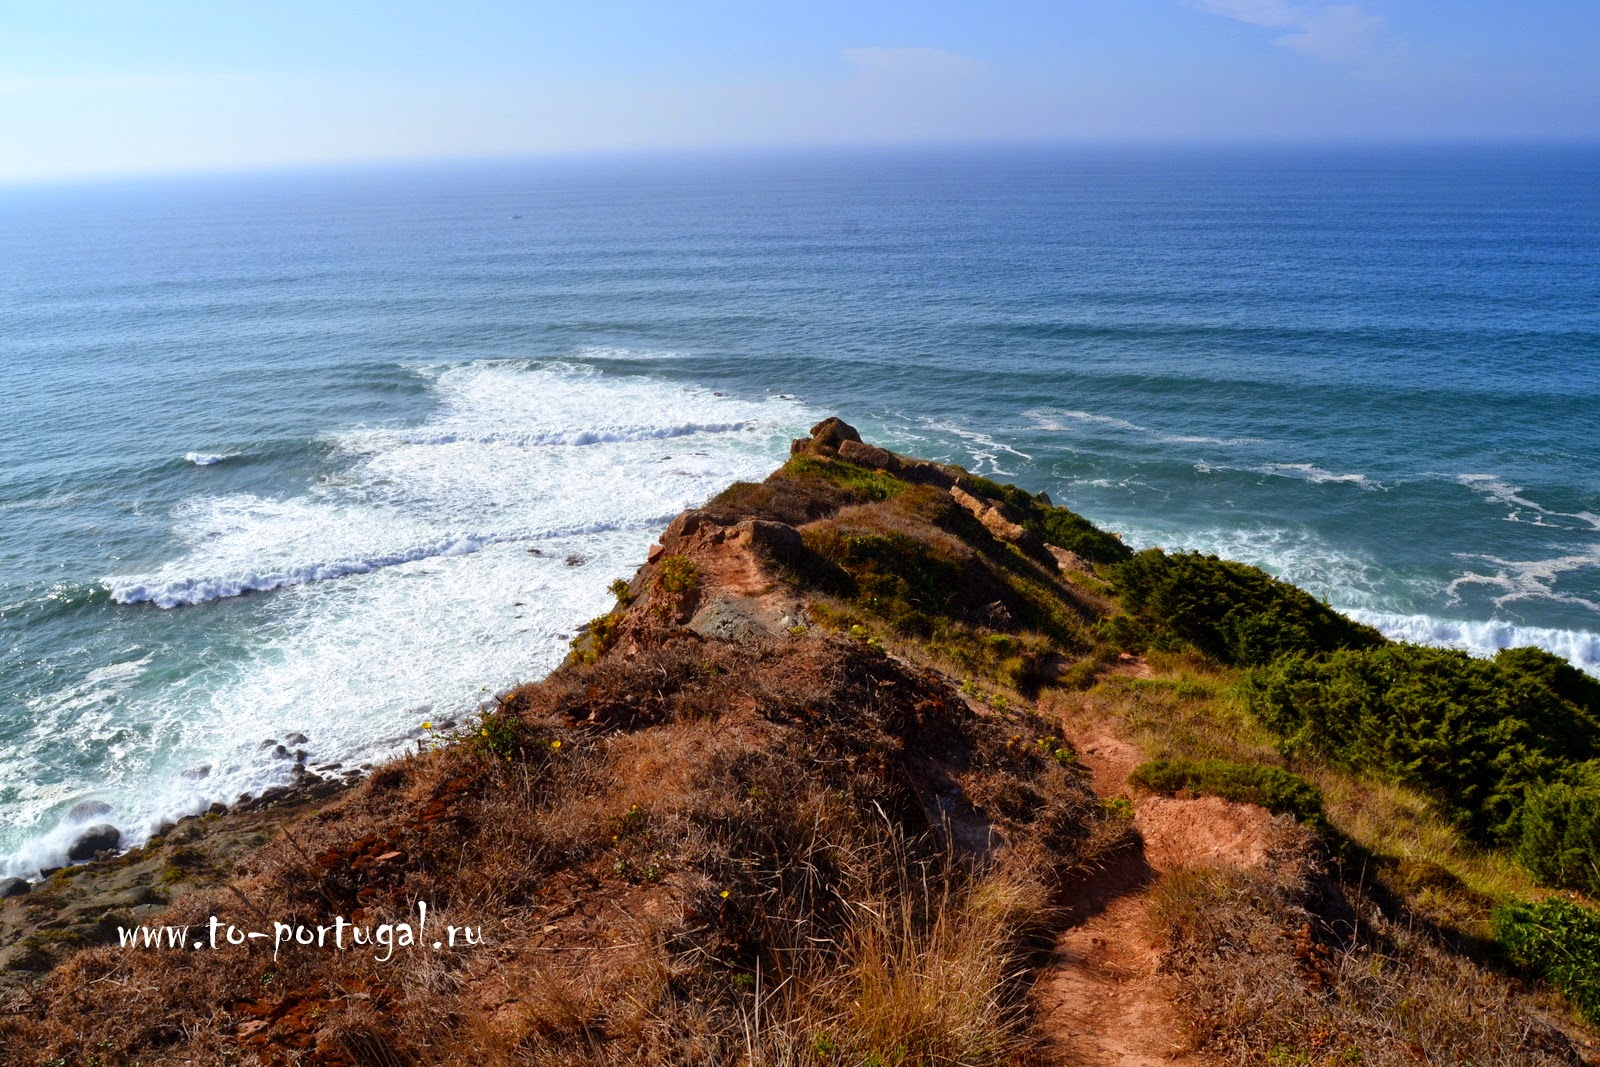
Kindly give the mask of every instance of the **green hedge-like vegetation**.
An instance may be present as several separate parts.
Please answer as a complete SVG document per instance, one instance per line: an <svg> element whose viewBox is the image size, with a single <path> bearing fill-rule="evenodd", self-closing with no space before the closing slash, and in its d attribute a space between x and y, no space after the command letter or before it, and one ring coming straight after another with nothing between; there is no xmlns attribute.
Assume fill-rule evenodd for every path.
<svg viewBox="0 0 1600 1067"><path fill-rule="evenodd" d="M1276 814L1288 814L1319 832L1327 828L1320 789L1304 778L1281 768L1264 764L1240 763L1216 759L1198 760L1176 758L1151 761L1138 766L1129 777L1132 782L1153 792L1170 795L1186 792L1218 796L1231 801L1258 805Z"/></svg>
<svg viewBox="0 0 1600 1067"><path fill-rule="evenodd" d="M1579 1011L1592 1023L1600 1026L1600 912L1557 898L1551 898L1535 903L1522 902L1497 910L1494 919L1496 935L1510 957L1518 964L1545 978L1564 992Z"/></svg>
<svg viewBox="0 0 1600 1067"><path fill-rule="evenodd" d="M1283 737L1286 752L1319 757L1341 766L1423 789L1480 840L1507 844L1514 840L1523 803L1531 791L1560 778L1569 765L1600 757L1600 725L1593 707L1577 704L1567 694L1583 698L1589 689L1571 666L1556 657L1529 648L1504 653L1492 660L1476 659L1462 652L1408 645L1392 645L1370 649L1339 651L1323 657L1291 656L1255 673L1249 690L1252 710ZM1561 798L1551 796L1538 825L1553 827L1560 821Z"/></svg>
<svg viewBox="0 0 1600 1067"><path fill-rule="evenodd" d="M1386 640L1376 631L1334 611L1297 587L1275 579L1258 568L1194 552L1168 554L1160 549L1147 549L1112 567L1112 579L1137 625L1132 630L1125 622L1114 636L1124 640L1136 637L1139 628L1157 644L1172 647L1188 645L1222 662L1238 665L1263 665L1289 653L1377 647Z"/></svg>
<svg viewBox="0 0 1600 1067"><path fill-rule="evenodd" d="M1531 790L1517 818L1517 857L1543 884L1580 890L1600 898L1600 761L1591 761L1567 769L1559 779Z"/></svg>

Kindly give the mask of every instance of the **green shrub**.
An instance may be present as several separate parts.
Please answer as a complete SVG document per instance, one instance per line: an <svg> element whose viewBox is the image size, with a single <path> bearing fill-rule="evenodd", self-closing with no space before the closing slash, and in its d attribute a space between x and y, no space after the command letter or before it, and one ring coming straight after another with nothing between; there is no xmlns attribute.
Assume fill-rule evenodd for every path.
<svg viewBox="0 0 1600 1067"><path fill-rule="evenodd" d="M1198 760L1177 758L1151 761L1140 765L1130 774L1130 781L1153 792L1169 795L1185 792L1218 796L1231 801L1258 805L1276 814L1287 814L1306 824L1315 832L1326 830L1322 795L1316 786L1301 776L1277 767L1263 764L1239 763L1216 759Z"/></svg>
<svg viewBox="0 0 1600 1067"><path fill-rule="evenodd" d="M688 557L680 555L672 555L662 559L658 573L658 578L661 589L670 593L688 593L699 587L699 573L697 565Z"/></svg>
<svg viewBox="0 0 1600 1067"><path fill-rule="evenodd" d="M948 617L974 573L926 542L900 533L859 532L829 527L804 531L804 543L824 561L839 568L848 581L848 594L852 600L901 631L927 637L935 629L937 617Z"/></svg>
<svg viewBox="0 0 1600 1067"><path fill-rule="evenodd" d="M571 641L572 657L579 663L594 664L613 646L623 615L614 612L599 616L587 623Z"/></svg>
<svg viewBox="0 0 1600 1067"><path fill-rule="evenodd" d="M1600 761L1591 761L1568 770L1562 777L1530 792L1519 814L1517 854L1520 861L1544 884L1580 890L1600 898Z"/></svg>
<svg viewBox="0 0 1600 1067"><path fill-rule="evenodd" d="M977 476L966 476L960 483L963 489L974 494L1004 503L1021 516L1020 523L1024 529L1045 541L1072 552L1092 562L1112 563L1128 559L1133 553L1116 535L1100 529L1084 517L1068 509L1047 504L1020 488Z"/></svg>
<svg viewBox="0 0 1600 1067"><path fill-rule="evenodd" d="M1126 609L1137 617L1152 641L1163 638L1169 647L1187 644L1224 663L1243 665L1264 665L1287 653L1377 647L1386 642L1377 631L1340 615L1299 588L1277 580L1258 568L1197 553L1168 554L1159 549L1146 549L1115 565L1111 575Z"/></svg>
<svg viewBox="0 0 1600 1067"><path fill-rule="evenodd" d="M1459 651L1391 644L1380 648L1336 652L1323 658L1290 657L1254 674L1248 691L1251 708L1266 725L1283 735L1286 753L1317 756L1348 769L1373 772L1383 779L1419 788L1432 796L1448 814L1481 840L1509 842L1516 835L1514 821L1528 791L1560 776L1565 766L1600 756L1600 728L1591 709L1572 704L1550 680L1563 678L1542 656L1505 653L1493 660L1475 659Z"/></svg>
<svg viewBox="0 0 1600 1067"><path fill-rule="evenodd" d="M1548 980L1569 997L1578 1011L1592 1023L1600 1026L1600 912L1557 898L1551 898L1535 903L1522 902L1497 910L1494 916L1495 934L1514 962Z"/></svg>
<svg viewBox="0 0 1600 1067"><path fill-rule="evenodd" d="M1115 534L1102 530L1080 515L1065 508L1035 505L1033 513L1027 516L1022 525L1030 532L1053 545L1073 552L1091 562L1112 563L1128 560L1134 553Z"/></svg>
<svg viewBox="0 0 1600 1067"><path fill-rule="evenodd" d="M470 743L483 755L498 759L510 759L522 753L527 732L524 722L512 712L500 708L483 713L480 719L477 732L469 736Z"/></svg>

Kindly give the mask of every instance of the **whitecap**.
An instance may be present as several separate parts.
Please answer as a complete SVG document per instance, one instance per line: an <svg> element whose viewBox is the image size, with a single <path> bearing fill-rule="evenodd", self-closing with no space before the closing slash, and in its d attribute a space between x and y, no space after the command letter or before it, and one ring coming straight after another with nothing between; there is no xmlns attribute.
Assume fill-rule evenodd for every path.
<svg viewBox="0 0 1600 1067"><path fill-rule="evenodd" d="M1590 529L1600 531L1600 515L1587 511L1565 512L1550 509L1523 495L1525 491L1524 487L1512 485L1496 474L1470 473L1455 476L1458 482L1489 500L1505 505L1511 509L1506 516L1507 521L1526 522L1532 525L1554 528L1577 529L1569 524L1549 521L1555 519L1574 519ZM1525 520L1521 517L1524 511L1533 512L1534 519Z"/></svg>
<svg viewBox="0 0 1600 1067"><path fill-rule="evenodd" d="M1445 591L1456 602L1460 601L1462 587L1477 586L1500 591L1491 600L1497 608L1518 601L1539 600L1576 606L1600 613L1600 601L1557 589L1556 585L1564 575L1600 567L1600 546L1590 551L1543 559L1517 561L1480 553L1460 553L1456 558L1480 561L1491 565L1492 573L1469 571L1458 576L1449 583Z"/></svg>
<svg viewBox="0 0 1600 1067"><path fill-rule="evenodd" d="M1375 485L1367 476L1359 473L1335 473L1309 463L1273 463L1263 468L1263 472L1298 478L1316 484L1340 483L1371 487Z"/></svg>
<svg viewBox="0 0 1600 1067"><path fill-rule="evenodd" d="M185 453L184 459L188 462L197 466L209 466L218 464L237 457L238 453L208 453L195 451Z"/></svg>
<svg viewBox="0 0 1600 1067"><path fill-rule="evenodd" d="M137 722L140 733L111 752L84 752L128 842L136 843L166 820L281 783L292 774L293 761L260 759L254 748L265 738L305 732L310 766L335 761L352 768L416 744L416 707L431 705L433 719L468 714L510 685L539 677L561 661L575 626L609 606L609 580L631 574L666 521L738 481L765 477L820 414L790 400L714 395L713 391L569 362L484 361L418 369L437 399L433 414L412 427L354 428L331 436L331 469L310 475L303 490L277 497L247 493L198 493L172 513L172 555L161 565L102 579L118 599L192 605L254 589L271 592L239 607L250 614L248 641L170 686L153 686L134 659L93 680L45 695L36 712L42 734L18 739L0 786L17 794L7 816L32 839L0 865L10 874L59 862L71 840L55 826L64 801L32 767L49 752L55 725L72 720L112 732ZM204 762L212 768L203 779L185 778L181 772ZM565 566L569 554L584 557L583 567ZM511 447L507 442L573 443Z"/></svg>
<svg viewBox="0 0 1600 1067"><path fill-rule="evenodd" d="M1461 649L1475 655L1490 656L1503 649L1515 647L1536 647L1560 656L1587 673L1600 677L1600 634L1591 631L1536 627L1498 620L1471 621L1444 619L1422 614L1407 614L1348 608L1345 613L1359 621L1375 627L1391 639L1426 645Z"/></svg>

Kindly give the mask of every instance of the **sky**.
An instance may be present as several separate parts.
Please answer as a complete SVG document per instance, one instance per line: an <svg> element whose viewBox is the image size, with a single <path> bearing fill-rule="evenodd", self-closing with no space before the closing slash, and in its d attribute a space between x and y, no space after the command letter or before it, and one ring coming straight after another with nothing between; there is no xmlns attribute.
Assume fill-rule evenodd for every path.
<svg viewBox="0 0 1600 1067"><path fill-rule="evenodd" d="M275 0L269 4L179 0L0 0L0 183L127 174L269 168L383 160L829 145L1087 141L1600 140L1600 3L1595 0L989 0L985 2L834 0L776 3L459 0Z"/></svg>

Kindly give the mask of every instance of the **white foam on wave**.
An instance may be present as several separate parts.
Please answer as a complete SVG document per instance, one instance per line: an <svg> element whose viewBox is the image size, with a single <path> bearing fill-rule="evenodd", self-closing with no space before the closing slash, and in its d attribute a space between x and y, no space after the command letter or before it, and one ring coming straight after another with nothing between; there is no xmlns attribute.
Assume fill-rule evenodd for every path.
<svg viewBox="0 0 1600 1067"><path fill-rule="evenodd" d="M1528 646L1537 647L1563 657L1580 669L1600 677L1600 632L1534 627L1503 621L1466 621L1442 619L1426 615L1382 612L1348 608L1344 612L1359 621L1375 627L1391 639L1441 647L1457 648L1476 655L1490 656L1503 649Z"/></svg>
<svg viewBox="0 0 1600 1067"><path fill-rule="evenodd" d="M1480 586L1499 592L1490 598L1497 608L1519 601L1539 600L1576 606L1600 613L1600 601L1558 589L1557 584L1567 575L1600 567L1600 545L1590 550L1546 559L1528 560L1512 560L1481 553L1460 554L1458 558L1490 564L1491 572L1469 571L1449 582L1446 592L1456 602L1460 602L1463 587Z"/></svg>
<svg viewBox="0 0 1600 1067"><path fill-rule="evenodd" d="M1352 484L1370 488L1377 486L1367 476L1359 473L1348 473L1342 474L1328 471L1309 463L1273 463L1264 468L1265 472L1298 478L1315 484L1338 483Z"/></svg>
<svg viewBox="0 0 1600 1067"><path fill-rule="evenodd" d="M664 440L701 434L738 432L750 428L749 422L692 423L675 426L625 426L526 433L506 432L482 434L455 432L432 433L417 431L397 431L393 436L398 442L406 444L441 445L464 443L490 444L522 447L555 446L581 447L590 445L622 442Z"/></svg>
<svg viewBox="0 0 1600 1067"><path fill-rule="evenodd" d="M1086 411L1057 408L1041 408L1022 413L1036 428L1050 432L1076 432L1085 426L1147 437L1156 442L1168 444L1192 444L1234 447L1265 443L1263 439L1243 436L1223 437L1209 435L1166 432L1125 419Z"/></svg>
<svg viewBox="0 0 1600 1067"><path fill-rule="evenodd" d="M928 430L953 436L964 443L971 458L970 467L974 472L1010 476L1015 473L1000 467L999 458L1002 453L1030 461L1033 457L1002 441L989 434L974 430L947 420L919 419L919 423Z"/></svg>
<svg viewBox="0 0 1600 1067"><path fill-rule="evenodd" d="M95 767L93 791L116 806L109 819L135 844L168 819L289 781L294 763L257 750L262 740L303 732L309 765L357 765L407 748L418 740L423 719L459 718L511 684L539 677L561 660L575 627L610 604L609 582L632 573L666 520L739 480L765 477L818 415L791 401L729 397L644 376L607 374L585 365L494 361L420 368L438 400L435 414L416 428L357 428L334 437L334 470L296 494L276 498L240 493L195 496L174 513L175 556L147 573L105 578L114 595L205 613L207 601L256 587L274 590L220 617L219 648L171 684L157 684L136 660L43 697L31 714L41 736L21 742L0 782L18 797L7 813L29 832L0 863L0 873L26 874L60 862L77 831L63 816L92 783L58 782L29 763L47 758L67 727L88 749L50 756L53 765ZM510 440L564 441L569 446L506 447Z"/></svg>
<svg viewBox="0 0 1600 1067"><path fill-rule="evenodd" d="M1586 511L1566 512L1550 509L1523 495L1526 491L1523 487L1510 484L1496 474L1460 474L1455 478L1459 483L1482 495L1487 499L1505 505L1511 509L1506 516L1507 521L1524 522L1543 527L1600 531L1600 515ZM1562 519L1578 520L1579 526L1558 521ZM1524 520L1523 513L1531 513L1532 518Z"/></svg>
<svg viewBox="0 0 1600 1067"><path fill-rule="evenodd" d="M188 462L197 466L208 466L215 465L236 457L238 453L208 453L192 451L185 454L184 459Z"/></svg>

